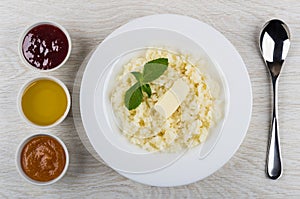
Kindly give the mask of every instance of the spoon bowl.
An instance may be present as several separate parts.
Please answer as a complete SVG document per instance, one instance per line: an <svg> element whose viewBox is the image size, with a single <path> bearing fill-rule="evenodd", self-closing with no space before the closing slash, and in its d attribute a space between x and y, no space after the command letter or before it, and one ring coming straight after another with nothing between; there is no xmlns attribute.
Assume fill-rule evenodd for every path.
<svg viewBox="0 0 300 199"><path fill-rule="evenodd" d="M262 29L259 40L259 45L261 53L270 74L272 82L273 94L273 113L270 132L268 144L267 160L266 165L266 173L269 178L274 179L278 179L282 174L282 162L280 142L279 134L278 119L278 105L277 100L278 96L277 92L278 88L278 78L279 76L290 47L290 32L288 27L282 20L274 19L267 22Z"/></svg>
<svg viewBox="0 0 300 199"><path fill-rule="evenodd" d="M276 19L273 19L265 24L261 32L259 44L261 53L264 60L267 66L272 77L278 77L282 68L284 62L287 56L290 46L290 32L288 27L285 23L280 20Z"/></svg>

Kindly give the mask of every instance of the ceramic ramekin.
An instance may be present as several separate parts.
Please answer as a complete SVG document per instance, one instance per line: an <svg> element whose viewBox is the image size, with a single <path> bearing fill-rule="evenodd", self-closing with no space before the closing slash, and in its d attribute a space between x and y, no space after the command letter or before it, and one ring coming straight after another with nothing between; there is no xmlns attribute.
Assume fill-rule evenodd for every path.
<svg viewBox="0 0 300 199"><path fill-rule="evenodd" d="M68 59L71 53L72 45L71 39L69 34L65 28L59 24L55 22L49 21L41 21L43 22L38 22L31 25L27 27L23 33L21 35L19 39L18 45L18 49L19 55L24 65L33 70L41 72L48 72L56 70L64 65ZM23 54L22 47L23 41L28 32L35 27L40 25L44 25L45 24L52 25L58 28L66 35L68 42L68 46L69 46L67 54L64 60L57 66L51 69L44 70L42 69L37 68L31 65L25 58Z"/></svg>
<svg viewBox="0 0 300 199"><path fill-rule="evenodd" d="M17 149L16 154L16 166L19 173L25 180L35 185L49 185L54 183L60 180L66 174L69 164L69 154L66 146L62 140L56 136L48 133L37 133L39 134L34 134L27 137L20 143ZM28 177L24 171L23 171L21 163L21 154L24 147L30 140L38 136L49 136L53 138L58 141L61 145L65 153L66 160L65 162L65 166L61 174L56 178L50 181L44 182L39 181L31 179L29 176Z"/></svg>
<svg viewBox="0 0 300 199"><path fill-rule="evenodd" d="M39 77L36 77L26 82L22 87L19 92L17 99L17 103L18 111L20 115L24 120L28 124L32 126L45 129L46 128L50 128L56 126L62 122L67 116L69 112L71 104L71 99L70 94L68 89L63 82L56 78L51 76L43 76ZM46 126L38 125L29 120L25 115L22 108L22 97L24 92L29 85L34 82L42 79L46 79L51 80L57 83L62 87L65 92L67 99L67 106L65 111L63 115L54 123Z"/></svg>

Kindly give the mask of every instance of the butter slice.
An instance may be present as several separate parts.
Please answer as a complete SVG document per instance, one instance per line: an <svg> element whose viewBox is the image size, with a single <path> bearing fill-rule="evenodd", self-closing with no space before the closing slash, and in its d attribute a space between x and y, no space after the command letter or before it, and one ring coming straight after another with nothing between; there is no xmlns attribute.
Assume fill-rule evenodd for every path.
<svg viewBox="0 0 300 199"><path fill-rule="evenodd" d="M155 103L154 109L158 112L164 117L167 118L169 117L175 112L186 97L189 91L189 87L187 83L181 78L182 79L178 79L166 93L160 98L156 104Z"/></svg>

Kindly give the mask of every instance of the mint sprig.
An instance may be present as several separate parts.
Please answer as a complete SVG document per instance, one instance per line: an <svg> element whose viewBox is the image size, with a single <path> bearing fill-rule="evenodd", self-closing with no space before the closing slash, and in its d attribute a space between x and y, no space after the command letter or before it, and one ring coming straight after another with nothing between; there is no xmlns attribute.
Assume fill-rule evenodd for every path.
<svg viewBox="0 0 300 199"><path fill-rule="evenodd" d="M166 58L160 58L147 62L144 66L143 73L138 72L134 71L130 73L136 78L137 82L126 91L124 101L126 106L128 110L131 110L136 108L141 104L143 97L143 93L141 92L145 92L149 98L151 97L152 93L151 87L150 87L149 83L155 80L161 76L167 69L168 65L168 59Z"/></svg>

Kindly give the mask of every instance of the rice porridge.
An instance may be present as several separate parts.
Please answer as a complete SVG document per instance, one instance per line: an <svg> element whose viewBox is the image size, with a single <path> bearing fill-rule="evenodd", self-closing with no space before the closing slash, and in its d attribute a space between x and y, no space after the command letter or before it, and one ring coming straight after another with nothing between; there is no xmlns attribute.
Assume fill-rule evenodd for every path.
<svg viewBox="0 0 300 199"><path fill-rule="evenodd" d="M217 107L218 93L219 86L212 78L200 71L199 64L191 64L190 59L187 55L176 54L166 50L160 49L148 49L144 55L132 59L122 67L122 69L111 92L111 101L115 117L118 125L123 135L132 143L148 151L159 151L176 152L199 145L204 142L209 134L209 130L220 118L221 113ZM143 92L143 102L136 108L132 110L128 110L125 106L124 101L125 92L137 81L131 73L133 71L143 71L144 64L150 61L159 58L168 58L168 68L159 78L149 83L152 90L152 94L150 98ZM172 115L165 119L153 109L158 100L170 89L176 80L181 79L188 85L189 91L187 95L180 105Z"/></svg>

